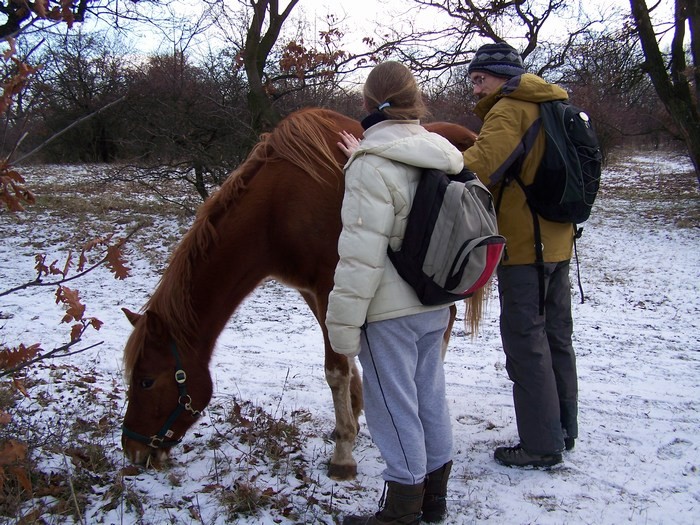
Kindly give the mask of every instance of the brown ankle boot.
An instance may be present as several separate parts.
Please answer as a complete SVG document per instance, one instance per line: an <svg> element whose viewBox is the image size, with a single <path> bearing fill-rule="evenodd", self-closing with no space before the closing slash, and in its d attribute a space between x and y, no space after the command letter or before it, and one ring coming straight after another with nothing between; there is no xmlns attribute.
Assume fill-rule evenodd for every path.
<svg viewBox="0 0 700 525"><path fill-rule="evenodd" d="M421 510L425 483L414 485L404 485L390 481L385 483L385 489L379 504L384 507L375 514L370 516L346 516L343 520L343 525L419 525L421 518Z"/></svg>
<svg viewBox="0 0 700 525"><path fill-rule="evenodd" d="M446 502L447 488L447 483L453 462L450 461L438 469L427 474L425 485L425 493L422 506L422 521L429 523L435 523L444 520L447 515L447 506Z"/></svg>

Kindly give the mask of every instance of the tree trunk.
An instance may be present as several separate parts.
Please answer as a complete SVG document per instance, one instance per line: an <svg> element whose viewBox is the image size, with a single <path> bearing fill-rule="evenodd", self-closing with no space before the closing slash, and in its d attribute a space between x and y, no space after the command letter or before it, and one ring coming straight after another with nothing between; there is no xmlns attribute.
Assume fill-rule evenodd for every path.
<svg viewBox="0 0 700 525"><path fill-rule="evenodd" d="M669 67L664 61L649 14L649 10L645 0L630 0L632 14L646 60L643 66L649 76L660 99L674 122L678 127L683 138L694 166L697 179L700 184L700 116L698 112L697 99L692 93L689 75L693 75L693 82L698 79L700 63L700 41L695 38L700 29L700 9L697 0L675 0L675 29L673 37ZM690 26L692 68L686 65L684 46L686 20Z"/></svg>
<svg viewBox="0 0 700 525"><path fill-rule="evenodd" d="M195 178L193 183L198 194L199 194L203 201L206 201L209 196L209 193L206 187L206 185L203 166L200 163L196 162L194 166Z"/></svg>
<svg viewBox="0 0 700 525"><path fill-rule="evenodd" d="M253 144L257 141L260 133L271 130L282 117L274 106L268 90L263 81L265 68L270 53L278 38L284 22L287 18L299 0L291 0L283 12L279 13L278 0L251 0L253 15L247 32L245 46L243 53L243 59L249 87L248 98L249 107L251 114L251 140ZM264 31L266 15L270 16Z"/></svg>

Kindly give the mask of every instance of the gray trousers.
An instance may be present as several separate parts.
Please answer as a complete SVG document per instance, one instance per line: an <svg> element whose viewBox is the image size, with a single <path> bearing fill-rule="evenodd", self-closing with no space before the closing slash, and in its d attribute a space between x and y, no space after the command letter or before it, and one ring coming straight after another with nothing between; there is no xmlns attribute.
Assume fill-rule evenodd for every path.
<svg viewBox="0 0 700 525"><path fill-rule="evenodd" d="M501 307L500 324L502 342L506 357L506 369L513 384L513 394L517 425L521 445L526 451L537 454L550 454L564 450L563 436L577 437L578 386L575 355L572 344L573 325L571 311L571 296L569 274L569 260L558 263L545 263L545 302L544 315L539 315L539 286L537 266L530 265L499 266L497 275Z"/></svg>
<svg viewBox="0 0 700 525"><path fill-rule="evenodd" d="M445 379L441 352L443 335L448 324L449 310L446 308L368 324L363 330L359 357L363 370L363 386L365 415L369 431L386 464L383 479L409 485L421 483L427 473L437 469L452 459L452 437L451 422L445 392Z"/></svg>

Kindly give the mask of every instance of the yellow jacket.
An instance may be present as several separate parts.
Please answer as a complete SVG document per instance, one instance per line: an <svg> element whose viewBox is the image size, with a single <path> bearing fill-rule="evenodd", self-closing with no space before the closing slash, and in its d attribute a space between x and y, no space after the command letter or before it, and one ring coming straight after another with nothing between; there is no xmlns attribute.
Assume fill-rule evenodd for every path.
<svg viewBox="0 0 700 525"><path fill-rule="evenodd" d="M483 120L483 125L475 144L464 152L464 162L491 191L496 202L500 202L498 213L499 233L507 239L502 264L509 265L534 263L536 259L533 218L521 187L508 175L517 169L526 186L533 181L544 152L545 140L539 117L539 103L551 100L567 100L568 96L565 90L554 84L550 84L534 74L523 74L507 81L500 90L479 101L475 108L476 115ZM558 262L570 259L572 254L574 228L572 224L552 222L539 216L544 262ZM504 179L505 187L501 195Z"/></svg>

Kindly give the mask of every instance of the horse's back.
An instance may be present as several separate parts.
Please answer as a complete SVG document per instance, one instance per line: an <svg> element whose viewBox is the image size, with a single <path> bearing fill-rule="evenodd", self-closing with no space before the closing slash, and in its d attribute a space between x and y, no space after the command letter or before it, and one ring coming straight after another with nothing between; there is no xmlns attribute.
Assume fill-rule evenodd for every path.
<svg viewBox="0 0 700 525"><path fill-rule="evenodd" d="M340 130L346 130L359 136L362 132L359 123L338 113L326 109L310 108L297 111L284 118L273 131L263 137L267 149L266 158L249 184L249 191L256 200L264 201L269 219L266 226L266 236L273 252L275 277L297 288L327 294L332 286L334 269L337 262L337 240L341 229L340 212L344 190L342 167L347 159L337 145Z"/></svg>

